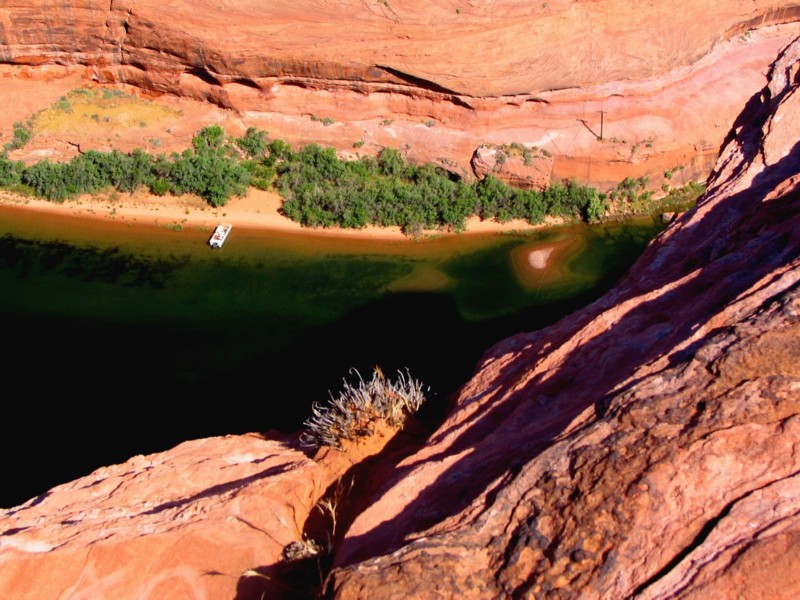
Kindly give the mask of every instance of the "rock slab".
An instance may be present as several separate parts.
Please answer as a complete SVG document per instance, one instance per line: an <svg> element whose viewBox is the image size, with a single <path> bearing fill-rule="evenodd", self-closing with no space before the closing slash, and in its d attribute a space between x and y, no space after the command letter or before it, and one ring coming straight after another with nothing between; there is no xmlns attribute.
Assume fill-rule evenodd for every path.
<svg viewBox="0 0 800 600"><path fill-rule="evenodd" d="M123 0L101 3L85 0L14 2L0 7L0 71L16 77L52 76L55 68L81 69L86 79L103 84L129 86L152 95L166 94L208 102L236 112L245 126L257 126L293 144L322 143L346 152L374 155L384 147L402 148L410 161L433 162L465 178L482 177L488 170L511 183L533 188L572 178L606 191L627 177L647 177L653 191L707 177L730 125L743 104L764 85L764 74L778 49L796 35L800 6L776 0L698 0L640 3L633 20L629 3L621 0L559 0L534 4L517 0L433 2L414 0L195 1ZM551 156L532 162L510 160L495 171L496 163L472 165L473 155L484 145L522 144L529 152L542 148ZM679 178L668 180L662 174L680 167Z"/></svg>
<svg viewBox="0 0 800 600"><path fill-rule="evenodd" d="M280 597L284 590L278 578L284 546L303 540L303 525L328 482L324 469L284 441L270 440L256 434L192 440L163 453L134 457L125 463L100 469L87 476L56 488L18 507L0 511L0 597L22 600L52 598L92 599L129 598L168 600L236 598Z"/></svg>

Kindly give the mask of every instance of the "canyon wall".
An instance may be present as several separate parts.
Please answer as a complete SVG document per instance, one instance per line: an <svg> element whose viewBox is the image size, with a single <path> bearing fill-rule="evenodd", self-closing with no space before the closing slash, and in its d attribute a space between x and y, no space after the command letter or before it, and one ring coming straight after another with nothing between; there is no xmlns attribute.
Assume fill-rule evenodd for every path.
<svg viewBox="0 0 800 600"><path fill-rule="evenodd" d="M460 393L448 418L422 449L382 475L337 550L330 588L337 598L442 597L720 598L797 597L800 592L797 545L800 535L800 185L800 39L780 55L768 87L742 112L699 204L656 239L618 287L588 307L545 330L515 336L491 348Z"/></svg>
<svg viewBox="0 0 800 600"><path fill-rule="evenodd" d="M0 596L18 598L210 598L311 597L317 585L336 598L515 598L519 597L646 598L799 597L800 585L800 219L800 39L780 51L764 87L741 105L726 129L706 192L696 207L671 224L613 290L589 306L544 330L519 334L489 349L453 402L444 421L425 443L375 461L351 498L334 531L329 529L330 554L310 543L311 524L326 490L336 489L337 477L361 464L365 456L332 452L309 456L300 451L295 440L256 435L192 441L157 456L137 457L54 489L18 507L0 511ZM163 3L166 14L178 4Z"/></svg>
<svg viewBox="0 0 800 600"><path fill-rule="evenodd" d="M426 3L415 0L274 1L240 0L201 1L113 0L108 4L86 0L22 2L7 0L3 8L1 61L18 64L88 64L117 78L141 69L143 78L158 86L158 76L191 76L215 84L236 83L266 94L274 82L322 88L370 86L389 91L394 85L416 94L425 91L475 98L531 95L613 81L650 79L693 64L722 41L757 27L795 21L800 14L800 3L771 0L694 0L679 4L645 3L631 13L629 4L615 0L557 0L539 4L515 0ZM178 81L165 79L163 86L174 86Z"/></svg>
<svg viewBox="0 0 800 600"><path fill-rule="evenodd" d="M800 254L800 38L780 54L767 87L741 111L698 206L671 223L612 292L547 329L514 336L489 349L453 402L445 420L426 440L401 443L386 430L380 439L350 445L346 452L302 453L294 436L248 435L190 441L162 454L140 456L57 487L20 506L0 511L0 596L18 598L311 598L321 591L335 598L501 598L532 597L631 598L797 598L800 590Z"/></svg>
<svg viewBox="0 0 800 600"><path fill-rule="evenodd" d="M320 142L349 152L374 153L386 146L401 148L410 160L434 162L467 178L493 173L518 185L537 187L572 177L605 190L626 177L648 177L651 188L706 178L738 108L763 86L766 69L779 48L796 35L800 4L763 0L694 0L677 5L662 2L639 5L634 12L620 0L528 2L521 1L424 3L412 0L270 2L115 0L107 4L78 0L65 3L46 0L34 3L7 1L0 10L0 62L7 76L51 76L59 70L79 70L87 79L106 84L126 84L152 94L167 94L213 102L293 143ZM497 150L514 143L546 152L546 157L531 164L495 159ZM680 181L667 181L662 174L678 167ZM473 156L482 148L481 166L473 171Z"/></svg>

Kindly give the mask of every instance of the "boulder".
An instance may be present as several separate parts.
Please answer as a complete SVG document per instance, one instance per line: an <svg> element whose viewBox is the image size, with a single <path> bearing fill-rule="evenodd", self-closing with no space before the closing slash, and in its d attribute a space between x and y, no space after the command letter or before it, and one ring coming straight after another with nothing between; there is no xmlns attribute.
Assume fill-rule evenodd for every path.
<svg viewBox="0 0 800 600"><path fill-rule="evenodd" d="M472 170L478 178L482 179L489 175L496 177L518 188L543 190L550 185L553 162L552 154L548 151L535 147L529 148L520 144L495 147L491 145L482 145L475 150L471 162Z"/></svg>

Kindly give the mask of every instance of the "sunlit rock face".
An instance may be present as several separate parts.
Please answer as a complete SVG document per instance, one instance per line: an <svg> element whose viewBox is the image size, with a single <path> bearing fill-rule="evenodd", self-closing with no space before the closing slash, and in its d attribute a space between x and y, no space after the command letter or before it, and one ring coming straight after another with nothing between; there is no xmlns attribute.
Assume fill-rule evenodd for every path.
<svg viewBox="0 0 800 600"><path fill-rule="evenodd" d="M607 189L626 177L647 177L652 189L705 178L740 107L764 85L764 76L778 49L796 35L799 5L771 0L744 0L641 3L632 15L629 3L617 0L532 2L502 0L497 2L339 1L198 1L116 0L108 4L77 0L57 3L46 1L7 3L0 13L0 58L8 74L34 76L37 69L52 75L53 65L82 70L87 78L102 83L125 83L152 94L166 93L204 100L232 109L278 136L296 143L320 142L344 150L374 153L384 146L402 148L410 160L434 162L469 179L486 173L472 170L472 156L483 144L518 144L548 152L553 158L527 173L508 165L494 170L499 177L528 186L571 178ZM665 180L664 173L678 168L676 179Z"/></svg>
<svg viewBox="0 0 800 600"><path fill-rule="evenodd" d="M327 483L327 471L285 442L250 435L211 438L186 442L164 453L134 457L122 464L102 468L85 477L57 487L20 506L0 511L0 597L18 599L71 598L149 598L153 599L230 598L256 590L267 594L279 589L283 547L303 540L303 525ZM248 576L249 569L261 574Z"/></svg>
<svg viewBox="0 0 800 600"><path fill-rule="evenodd" d="M502 0L495 2L423 2L407 0L364 2L360 0L257 1L116 0L106 4L83 0L40 2L7 2L4 7L2 61L23 64L47 62L95 64L98 69L127 67L169 75L187 75L214 84L236 83L256 90L267 77L313 86L374 84L476 97L512 96L588 86L607 81L648 79L694 63L720 42L759 26L795 21L800 13L798 5L774 0L694 0L680 4L650 3L637 7L635 16L627 3L616 0L577 1L561 0L534 5L520 0Z"/></svg>
<svg viewBox="0 0 800 600"><path fill-rule="evenodd" d="M373 426L370 438L342 442L342 451L325 447L316 449L300 443L296 434L284 435L274 431L189 440L163 452L135 456L123 463L100 468L86 476L58 486L18 506L0 510L0 598L27 600L54 598L178 600L195 599L260 600L264 598L313 598L320 592L335 530L328 506L337 507L359 471L392 443L403 447L418 436L409 428L400 432L382 422Z"/></svg>
<svg viewBox="0 0 800 600"><path fill-rule="evenodd" d="M457 398L451 414L422 450L385 473L385 483L367 499L338 550L330 588L337 598L384 597L539 597L625 598L794 597L800 594L797 542L800 538L800 147L800 40L783 51L772 72L770 84L740 113L699 206L676 220L652 245L616 288L587 308L542 331L519 334L491 348Z"/></svg>

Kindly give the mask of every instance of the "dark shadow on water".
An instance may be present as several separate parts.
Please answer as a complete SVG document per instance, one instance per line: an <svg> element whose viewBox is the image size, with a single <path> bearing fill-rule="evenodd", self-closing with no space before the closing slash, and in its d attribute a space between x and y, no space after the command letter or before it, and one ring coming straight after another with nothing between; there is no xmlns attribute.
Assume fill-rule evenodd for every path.
<svg viewBox="0 0 800 600"><path fill-rule="evenodd" d="M138 295L140 290L161 290L186 265L187 257L134 258L114 249L96 251L63 243L38 243L5 236L0 239L0 267L7 300L0 299L0 323L5 334L7 354L3 364L7 388L3 402L4 424L14 435L3 435L0 464L9 481L0 497L0 507L14 506L105 465L124 462L134 455L163 451L189 439L275 429L288 433L300 429L313 401L325 402L356 369L365 376L377 365L389 376L404 369L430 387L432 399L418 416L431 424L443 417L449 396L468 380L479 358L491 345L515 333L539 329L587 304L609 288L626 270L630 261L622 261L590 290L566 300L530 306L502 318L466 321L451 295L443 293L393 293L359 306L331 324L314 327L250 309L243 316L230 308L198 317L198 310L183 318L171 303L165 315L139 310L136 302L158 302L158 294ZM242 271L248 267L233 262L205 277L225 277L240 295L254 276ZM81 305L113 307L117 316L94 314ZM276 312L295 315L326 300L310 298L296 310ZM369 268L366 263L341 267L347 274ZM30 285L37 305L27 307L26 285ZM481 287L470 283L470 297L480 297ZM487 278L485 295L492 296L494 283ZM131 294L116 295L119 288L135 288ZM483 270L505 268L488 262ZM56 287L68 285L70 292L61 294ZM292 302L292 294L284 294L282 302ZM384 262L372 269L390 268ZM19 294L8 293L17 284ZM90 317L63 316L77 313Z"/></svg>
<svg viewBox="0 0 800 600"><path fill-rule="evenodd" d="M240 357L225 363L225 353L238 351L236 338L225 339L224 328L192 331L162 326L89 322L10 313L0 314L10 352L4 363L8 387L3 408L6 427L18 433L2 437L3 468L11 484L5 486L0 506L15 506L57 485L87 474L97 467L126 461L130 456L165 450L183 441L211 436L275 429L288 433L301 427L313 401L325 402L354 368L367 376L377 364L388 375L404 369L431 388L433 399L419 417L435 421L443 414L446 398L468 379L480 355L492 344L514 333L541 328L599 295L599 289L553 306L533 307L501 319L475 323L464 322L450 296L415 293L391 295L358 308L334 324L309 331L287 346L272 349L255 323ZM32 455L43 457L32 465Z"/></svg>

